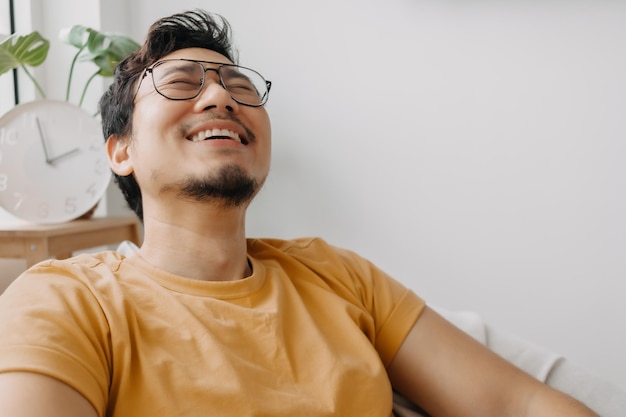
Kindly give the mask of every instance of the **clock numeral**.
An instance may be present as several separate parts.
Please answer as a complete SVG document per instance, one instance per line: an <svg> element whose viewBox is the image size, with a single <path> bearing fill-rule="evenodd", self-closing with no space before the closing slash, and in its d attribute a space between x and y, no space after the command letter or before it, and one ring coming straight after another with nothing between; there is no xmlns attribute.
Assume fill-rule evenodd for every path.
<svg viewBox="0 0 626 417"><path fill-rule="evenodd" d="M41 218L47 218L49 215L49 207L47 203L42 203L38 206L37 211L37 216Z"/></svg>
<svg viewBox="0 0 626 417"><path fill-rule="evenodd" d="M23 194L16 192L15 194L14 192L14 196L16 200L16 201L13 207L13 211L16 212L20 209L21 206L25 199L25 197Z"/></svg>
<svg viewBox="0 0 626 417"><path fill-rule="evenodd" d="M77 209L76 204L76 198L74 197L69 197L66 199L65 206L65 212L69 214L74 213L76 210Z"/></svg>
<svg viewBox="0 0 626 417"><path fill-rule="evenodd" d="M4 146L5 145L13 146L17 144L18 140L18 133L17 129L13 128L0 128L0 145Z"/></svg>
<svg viewBox="0 0 626 417"><path fill-rule="evenodd" d="M97 184L93 183L86 189L86 193L94 197L96 196L96 185Z"/></svg>
<svg viewBox="0 0 626 417"><path fill-rule="evenodd" d="M9 178L7 174L0 174L0 191L6 191L8 187L8 184Z"/></svg>

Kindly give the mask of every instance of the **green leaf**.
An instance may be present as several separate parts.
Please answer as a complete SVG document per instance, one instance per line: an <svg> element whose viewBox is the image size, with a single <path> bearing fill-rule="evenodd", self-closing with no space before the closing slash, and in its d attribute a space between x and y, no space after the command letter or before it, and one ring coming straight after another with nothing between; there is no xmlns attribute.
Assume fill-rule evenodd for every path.
<svg viewBox="0 0 626 417"><path fill-rule="evenodd" d="M72 45L79 49L83 48L85 46L87 37L90 30L89 28L81 25L75 25L69 28L62 29L59 35L59 39L65 43Z"/></svg>
<svg viewBox="0 0 626 417"><path fill-rule="evenodd" d="M68 29L64 29L60 34L60 39L66 43L72 45L82 51L77 60L83 62L92 62L99 67L99 75L106 77L112 76L115 65L120 61L133 52L140 48L140 45L128 37L122 35L105 33L97 30L80 25L75 25Z"/></svg>
<svg viewBox="0 0 626 417"><path fill-rule="evenodd" d="M140 48L140 45L131 39L125 36L113 34L107 34L90 29L89 37L86 44L87 48L87 52L81 55L79 61L90 61L97 65L100 70L99 75L106 77L113 76L115 66L123 59L133 52Z"/></svg>
<svg viewBox="0 0 626 417"><path fill-rule="evenodd" d="M45 60L49 50L50 44L48 40L42 37L39 33L35 31L25 36L21 36L13 35L3 41L0 45L0 75L18 67L27 65L33 67L41 65Z"/></svg>
<svg viewBox="0 0 626 417"><path fill-rule="evenodd" d="M98 75L105 77L111 77L114 75L114 71L115 67L119 61L114 58L116 57L106 54L108 55L101 55L93 58L93 62L98 66L99 70Z"/></svg>
<svg viewBox="0 0 626 417"><path fill-rule="evenodd" d="M110 40L110 43L108 47L107 52L119 62L140 48L140 45L133 40L125 36L117 35L113 34L108 36Z"/></svg>
<svg viewBox="0 0 626 417"><path fill-rule="evenodd" d="M95 55L99 55L106 52L109 42L110 42L106 34L105 34L93 29L90 29L89 34L86 45L89 52Z"/></svg>
<svg viewBox="0 0 626 417"><path fill-rule="evenodd" d="M75 25L70 28L60 31L59 37L62 41L75 47L78 49L71 64L66 91L66 100L69 100L74 65L77 61L94 63L98 69L88 80L84 86L80 101L81 104L91 81L95 76L110 77L114 76L114 70L117 64L133 52L140 48L140 45L128 37L120 35L104 33L94 29L79 25Z"/></svg>

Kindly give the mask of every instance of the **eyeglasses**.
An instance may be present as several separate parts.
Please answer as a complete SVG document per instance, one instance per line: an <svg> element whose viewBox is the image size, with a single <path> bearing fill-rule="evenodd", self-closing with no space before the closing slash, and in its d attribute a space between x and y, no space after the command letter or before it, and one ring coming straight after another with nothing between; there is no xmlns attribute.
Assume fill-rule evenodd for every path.
<svg viewBox="0 0 626 417"><path fill-rule="evenodd" d="M202 90L206 79L206 72L213 71L218 74L221 86L226 90L237 103L248 106L256 107L263 106L267 101L272 81L267 81L255 70L237 65L206 61L201 61L186 59L165 59L157 62L150 67L145 69L142 81L148 73L152 73L152 79L155 90L162 96L171 100L188 100L197 97ZM206 67L205 64L217 65L217 67Z"/></svg>

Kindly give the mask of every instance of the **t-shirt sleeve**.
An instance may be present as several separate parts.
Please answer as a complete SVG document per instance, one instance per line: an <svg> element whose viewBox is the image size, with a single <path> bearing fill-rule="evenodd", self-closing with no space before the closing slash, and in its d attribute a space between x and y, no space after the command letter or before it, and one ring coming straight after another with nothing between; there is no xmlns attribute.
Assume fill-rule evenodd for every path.
<svg viewBox="0 0 626 417"><path fill-rule="evenodd" d="M46 261L28 270L13 282L0 297L0 372L18 371L40 373L60 380L78 391L90 401L100 414L104 413L103 406L106 402L109 376L108 348L109 334L106 318L86 279L81 279L81 268L58 261Z"/></svg>
<svg viewBox="0 0 626 417"><path fill-rule="evenodd" d="M373 343L385 366L389 365L423 310L426 302L408 288L393 278L369 261L350 251L343 249L338 249L340 255L347 264L350 270L355 271L353 277L356 288L365 307L373 317L376 329Z"/></svg>
<svg viewBox="0 0 626 417"><path fill-rule="evenodd" d="M291 248L290 253L313 270L320 274L338 295L362 308L372 319L373 329L368 329L367 334L382 360L385 366L389 365L424 308L425 302L411 290L390 276L371 262L352 251L330 245L322 239L315 238L308 240L299 240L296 249Z"/></svg>

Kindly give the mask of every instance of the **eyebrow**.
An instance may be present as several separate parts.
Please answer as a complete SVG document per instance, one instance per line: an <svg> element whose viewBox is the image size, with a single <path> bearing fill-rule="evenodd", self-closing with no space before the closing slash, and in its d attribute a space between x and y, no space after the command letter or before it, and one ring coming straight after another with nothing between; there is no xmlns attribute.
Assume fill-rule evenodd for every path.
<svg viewBox="0 0 626 417"><path fill-rule="evenodd" d="M238 66L227 64L225 64L220 68L224 68L226 71L224 75L229 77L227 78L236 78L243 79L251 83L252 83L249 77L244 74L240 71L238 70Z"/></svg>
<svg viewBox="0 0 626 417"><path fill-rule="evenodd" d="M166 65L162 64L156 67L153 67L153 70L160 67L162 71L162 75L165 76L169 75L170 73L182 71L186 73L191 73L195 72L193 64L198 65L192 61L182 61L175 62L177 61L166 61L173 64Z"/></svg>

